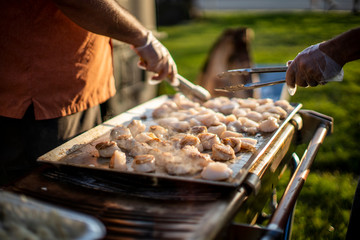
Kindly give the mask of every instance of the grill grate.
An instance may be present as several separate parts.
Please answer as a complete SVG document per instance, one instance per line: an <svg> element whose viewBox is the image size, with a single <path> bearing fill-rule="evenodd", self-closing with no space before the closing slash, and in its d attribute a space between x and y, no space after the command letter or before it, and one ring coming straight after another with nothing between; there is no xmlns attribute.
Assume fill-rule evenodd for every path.
<svg viewBox="0 0 360 240"><path fill-rule="evenodd" d="M150 178L135 176L126 176L96 171L73 169L70 168L65 171L61 171L56 169L51 169L44 172L43 175L53 180L77 185L89 189L112 193L123 194L129 196L154 199L192 201L212 201L218 199L224 192L227 188L215 186L208 186L204 184L197 184L162 180L161 182L156 180L155 184Z"/></svg>
<svg viewBox="0 0 360 240"><path fill-rule="evenodd" d="M197 232L201 229L200 225L204 223L214 207L215 200L223 197L228 188L189 183L185 187L183 182L160 181L155 187L149 180L139 178L112 176L108 174L93 172L89 173L88 170L81 170L77 168L61 169L50 167L42 170L40 174L34 174L27 181L27 177L19 184L20 188L12 189L29 196L57 205L97 217L106 226L107 232L106 239L192 239ZM38 186L47 186L47 191L41 190Z"/></svg>

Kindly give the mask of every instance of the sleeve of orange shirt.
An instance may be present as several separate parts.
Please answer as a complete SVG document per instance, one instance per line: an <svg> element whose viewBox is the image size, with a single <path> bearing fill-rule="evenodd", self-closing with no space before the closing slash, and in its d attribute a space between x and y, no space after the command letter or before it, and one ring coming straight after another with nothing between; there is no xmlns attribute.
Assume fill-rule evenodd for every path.
<svg viewBox="0 0 360 240"><path fill-rule="evenodd" d="M87 30L98 34L107 36L132 45L135 49L147 45L149 38L148 30L132 15L122 7L114 0L78 0L74 1L70 0L53 0L62 12L74 22ZM162 80L168 77L173 82L177 73L176 65L170 54L157 54L160 53L168 52L166 48L158 41L153 41L151 47L146 48L147 52L145 55L142 51L137 51L140 57L145 58L146 62L143 66L146 70L154 72L157 74L153 79Z"/></svg>

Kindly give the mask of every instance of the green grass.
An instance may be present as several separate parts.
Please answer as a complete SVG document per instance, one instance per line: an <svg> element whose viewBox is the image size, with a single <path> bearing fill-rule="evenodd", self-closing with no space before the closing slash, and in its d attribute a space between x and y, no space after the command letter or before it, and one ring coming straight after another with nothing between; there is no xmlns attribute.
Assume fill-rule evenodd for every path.
<svg viewBox="0 0 360 240"><path fill-rule="evenodd" d="M332 83L314 88L299 88L295 96L291 98L291 102L301 102L304 109L314 110L334 118L334 131L332 135L326 138L324 143L321 147L308 178L300 195L297 205L293 233L293 239L344 239L346 232L352 200L356 185L356 180L360 171L360 150L358 138L360 131L360 61L354 61L344 67L345 75L342 83ZM210 49L217 37L227 28L248 27L254 30L255 36L251 46L254 64L285 64L288 60L292 59L302 50L308 46L326 40L354 27L360 26L360 17L343 12L243 12L207 13L198 19L174 26L159 28L169 36L161 41L168 47L176 62L181 75L195 82ZM167 84L163 84L160 93L173 93L171 89Z"/></svg>

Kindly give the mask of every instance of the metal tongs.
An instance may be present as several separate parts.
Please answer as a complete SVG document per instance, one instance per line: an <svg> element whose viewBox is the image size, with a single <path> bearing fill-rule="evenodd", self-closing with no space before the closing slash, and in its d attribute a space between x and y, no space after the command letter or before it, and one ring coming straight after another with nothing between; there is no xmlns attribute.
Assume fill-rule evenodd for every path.
<svg viewBox="0 0 360 240"><path fill-rule="evenodd" d="M267 73L282 72L286 72L288 68L287 66L282 66L278 67L269 67L249 68L237 69L229 70L225 72L218 74L218 78L222 79L227 78L238 75L245 75L257 73ZM214 90L219 91L230 92L242 90L248 90L278 84L285 83L285 79L281 79L283 80L279 80L267 82L258 82L243 84L239 84L216 89Z"/></svg>

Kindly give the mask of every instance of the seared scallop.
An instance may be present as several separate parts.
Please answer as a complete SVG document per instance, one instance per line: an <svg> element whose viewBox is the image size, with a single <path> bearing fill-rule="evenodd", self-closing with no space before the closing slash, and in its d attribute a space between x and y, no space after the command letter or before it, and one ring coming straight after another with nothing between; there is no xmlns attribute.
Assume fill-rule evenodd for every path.
<svg viewBox="0 0 360 240"><path fill-rule="evenodd" d="M256 149L257 140L253 138L242 137L244 138L240 138L241 142L241 148L245 150L251 151L255 151Z"/></svg>
<svg viewBox="0 0 360 240"><path fill-rule="evenodd" d="M237 132L231 131L226 131L222 133L220 137L222 139L232 137L243 137L243 134Z"/></svg>
<svg viewBox="0 0 360 240"><path fill-rule="evenodd" d="M227 128L225 124L220 124L216 126L212 126L208 128L208 133L212 133L215 134L220 137L226 130Z"/></svg>
<svg viewBox="0 0 360 240"><path fill-rule="evenodd" d="M205 126L193 126L192 128L191 126L190 133L196 135L203 133L207 133L207 127Z"/></svg>
<svg viewBox="0 0 360 240"><path fill-rule="evenodd" d="M111 157L116 150L120 150L120 149L115 141L107 141L105 142L101 142L97 144L96 144L95 148L98 150L100 157L104 157L106 158Z"/></svg>
<svg viewBox="0 0 360 240"><path fill-rule="evenodd" d="M111 140L115 140L118 136L125 135L130 135L131 137L131 133L130 129L123 125L117 125L119 126L115 126L111 131L110 134L110 138Z"/></svg>
<svg viewBox="0 0 360 240"><path fill-rule="evenodd" d="M213 160L222 161L226 161L231 160L235 158L235 153L232 147L228 145L226 145L219 143L221 144L214 144L212 147L212 156L211 156Z"/></svg>
<svg viewBox="0 0 360 240"><path fill-rule="evenodd" d="M259 130L263 132L272 132L279 128L278 120L277 119L273 117L269 117L268 119L261 122L259 126Z"/></svg>
<svg viewBox="0 0 360 240"><path fill-rule="evenodd" d="M132 120L133 121L129 123L128 127L130 130L133 137L134 137L140 133L145 131L146 127L146 125L141 122L143 121L139 120L134 120L136 119Z"/></svg>
<svg viewBox="0 0 360 240"><path fill-rule="evenodd" d="M232 137L228 137L230 138L226 138L222 139L222 143L225 145L228 145L232 147L235 153L239 152L241 149L241 142L240 138Z"/></svg>
<svg viewBox="0 0 360 240"><path fill-rule="evenodd" d="M155 163L155 158L154 156L149 154L144 154L146 155L139 155L135 156L132 164L132 168L137 172L142 172L146 173L150 172L154 172L156 168Z"/></svg>
<svg viewBox="0 0 360 240"><path fill-rule="evenodd" d="M199 138L193 135L189 135L191 134L185 136L180 140L179 145L180 143L180 148L184 148L184 147L189 145L192 146L196 147L199 151L203 151L203 147Z"/></svg>
<svg viewBox="0 0 360 240"><path fill-rule="evenodd" d="M169 133L167 129L159 125L153 125L149 127L149 132L151 132L155 134L159 139L164 139L168 137Z"/></svg>
<svg viewBox="0 0 360 240"><path fill-rule="evenodd" d="M118 150L115 150L112 156L111 157L109 164L109 168L117 169L120 170L124 171L127 170L126 159L126 155L125 153Z"/></svg>
<svg viewBox="0 0 360 240"><path fill-rule="evenodd" d="M232 169L229 168L227 164L219 162L214 162L210 163L205 167L201 173L201 177L204 179L211 180L219 181L228 179L233 173Z"/></svg>
<svg viewBox="0 0 360 240"><path fill-rule="evenodd" d="M211 150L213 145L221 143L220 139L219 138L216 134L210 133L201 133L203 134L199 134L198 137L200 140L204 150Z"/></svg>

